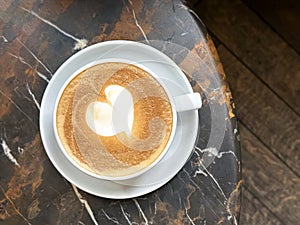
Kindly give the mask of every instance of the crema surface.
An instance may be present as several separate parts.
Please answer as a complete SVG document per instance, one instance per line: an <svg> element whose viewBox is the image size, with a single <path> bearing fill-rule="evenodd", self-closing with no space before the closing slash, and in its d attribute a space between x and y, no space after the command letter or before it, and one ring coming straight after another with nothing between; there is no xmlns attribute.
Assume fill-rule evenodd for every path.
<svg viewBox="0 0 300 225"><path fill-rule="evenodd" d="M136 66L130 64L115 62L108 62L93 66L80 73L71 80L63 92L58 104L56 119L56 126L60 140L65 150L78 165L98 175L114 177L128 175L137 172L153 163L161 154L164 150L168 142L172 131L173 119L172 106L164 89L157 80L144 70Z"/></svg>

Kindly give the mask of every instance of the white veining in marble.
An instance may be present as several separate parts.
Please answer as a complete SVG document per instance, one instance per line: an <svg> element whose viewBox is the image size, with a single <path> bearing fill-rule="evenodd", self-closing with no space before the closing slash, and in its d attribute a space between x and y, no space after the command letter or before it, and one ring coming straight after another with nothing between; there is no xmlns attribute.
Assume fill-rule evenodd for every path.
<svg viewBox="0 0 300 225"><path fill-rule="evenodd" d="M88 40L83 38L84 39L77 39L74 48L73 46L73 50L80 50L86 47L88 42Z"/></svg>
<svg viewBox="0 0 300 225"><path fill-rule="evenodd" d="M235 136L238 142L239 140L240 142L240 138L239 133L237 128L234 128L234 132L233 130Z"/></svg>
<svg viewBox="0 0 300 225"><path fill-rule="evenodd" d="M234 225L238 225L236 217L231 214L228 216L227 217L228 222L229 221L233 219Z"/></svg>
<svg viewBox="0 0 300 225"><path fill-rule="evenodd" d="M182 207L182 202L180 194L177 192L176 194L178 199L179 205L180 210ZM183 181L182 178L181 180Z"/></svg>
<svg viewBox="0 0 300 225"><path fill-rule="evenodd" d="M7 38L3 35L1 35L1 39L2 38L4 42L8 42Z"/></svg>
<svg viewBox="0 0 300 225"><path fill-rule="evenodd" d="M17 149L19 153L19 154L23 154L24 150L22 147L18 147Z"/></svg>
<svg viewBox="0 0 300 225"><path fill-rule="evenodd" d="M211 147L204 149L203 150L196 146L195 145L195 149L201 152L202 153L208 152L209 154L209 156L214 156L220 159L225 154L232 154L238 163L239 163L239 162L236 156L235 152L234 152L231 150L223 152L219 152L216 148L212 147Z"/></svg>
<svg viewBox="0 0 300 225"><path fill-rule="evenodd" d="M133 199L134 202L139 212L139 213L143 218L145 222L144 224L147 225L149 224L149 222L143 211L138 202L136 199Z"/></svg>
<svg viewBox="0 0 300 225"><path fill-rule="evenodd" d="M197 169L194 174L193 177L196 177L198 174L203 175L206 177L208 176L203 170L198 167L200 166L197 166ZM200 157L201 157L199 153L198 154L196 147L197 149L196 145L195 148L193 152L194 153L197 155L197 158L200 162ZM190 162L192 167L194 167L192 159Z"/></svg>
<svg viewBox="0 0 300 225"><path fill-rule="evenodd" d="M202 174L207 177L208 176L209 176L211 180L215 183L218 188L223 196L225 201L224 202L225 206L228 200L223 190L220 185L216 179L207 169L203 164L200 158L199 160L199 166L200 166L194 175L195 178L197 175L198 174ZM195 146L195 150L197 150L201 152L201 153L208 152L214 155L218 154L218 152L216 148L209 148L202 150L199 147ZM200 157L199 153L198 153L195 151L194 150L195 154L196 154ZM201 171L203 172L198 172L197 174L197 171ZM187 171L186 172L188 175ZM191 180L192 182L192 179Z"/></svg>
<svg viewBox="0 0 300 225"><path fill-rule="evenodd" d="M217 186L224 198L225 199L224 204L225 206L228 200L223 190L220 185L216 179L206 168L200 160L199 159L199 163L202 168L198 168L195 173L193 177L195 177L199 174L201 174L205 176L206 178L208 175L211 179ZM225 154L232 154L240 166L240 163L237 158L234 152L233 151L221 152L217 152L219 151L215 148L209 148L203 149L203 150L196 146L195 145L195 149L194 153L199 157L200 157L200 154L195 150L197 150L202 153L208 152L210 154L218 158L223 158L221 157ZM233 220L234 225L237 225L237 220L235 216L229 211L228 210L229 216L226 218L229 220ZM188 175L187 171L186 172Z"/></svg>
<svg viewBox="0 0 300 225"><path fill-rule="evenodd" d="M23 42L17 38L17 41L27 50L40 65L42 65L43 69L44 68L52 77L53 75L50 69L36 56Z"/></svg>
<svg viewBox="0 0 300 225"><path fill-rule="evenodd" d="M227 198L223 190L220 185L216 179L205 167L202 163L201 161L200 164L203 168L203 169L209 176L217 186L218 188L221 192L225 199L225 203L227 202Z"/></svg>
<svg viewBox="0 0 300 225"><path fill-rule="evenodd" d="M50 82L46 76L38 71L36 71L37 75L41 78L49 83Z"/></svg>
<svg viewBox="0 0 300 225"><path fill-rule="evenodd" d="M154 215L158 214L157 213L157 203L155 201L154 206Z"/></svg>
<svg viewBox="0 0 300 225"><path fill-rule="evenodd" d="M8 146L6 142L2 137L1 140L1 145L5 155L13 164L14 162L14 165L20 167L20 164L18 163L16 158L12 155L11 150Z"/></svg>
<svg viewBox="0 0 300 225"><path fill-rule="evenodd" d="M229 150L230 151L223 152L219 152L216 156L217 158L221 158L224 154L232 154L237 161L238 161L236 155L233 151Z"/></svg>
<svg viewBox="0 0 300 225"><path fill-rule="evenodd" d="M28 83L26 83L26 88L28 92L32 98L32 99L34 103L38 109L39 111L40 109L40 105L38 101L37 101L35 96L32 92L30 88Z"/></svg>
<svg viewBox="0 0 300 225"><path fill-rule="evenodd" d="M198 21L199 22L200 22L203 27L206 27L200 18L197 14L198 13L196 13L191 9L182 3L178 5L180 6L179 7L183 8L192 14Z"/></svg>
<svg viewBox="0 0 300 225"><path fill-rule="evenodd" d="M91 209L91 208L87 200L83 198L83 197L79 192L77 188L73 183L72 186L72 187L76 195L79 200L84 206L93 222L96 225L98 225L98 222L96 220L92 210Z"/></svg>
<svg viewBox="0 0 300 225"><path fill-rule="evenodd" d="M137 20L133 5L132 1L130 0L129 1L129 2L132 8L132 12L135 23L137 27L138 27L142 34L144 38L148 45L149 43L149 41L144 31Z"/></svg>
<svg viewBox="0 0 300 225"><path fill-rule="evenodd" d="M194 177L195 177L199 174L201 174L205 176L206 178L208 176L204 171L199 168L195 171L195 172L193 176Z"/></svg>
<svg viewBox="0 0 300 225"><path fill-rule="evenodd" d="M183 32L179 35L181 36L185 36L191 32Z"/></svg>
<svg viewBox="0 0 300 225"><path fill-rule="evenodd" d="M195 187L199 190L201 190L200 186L193 180L187 170L184 168L183 171L187 174L188 178Z"/></svg>
<svg viewBox="0 0 300 225"><path fill-rule="evenodd" d="M29 63L25 61L25 59L10 52L8 52L9 55L19 60L22 64L26 65L31 69L33 69L33 66L29 64ZM44 80L49 83L49 79L47 78L48 77L38 71L36 71L37 75Z"/></svg>
<svg viewBox="0 0 300 225"><path fill-rule="evenodd" d="M238 225L237 219L236 216L233 216L234 225Z"/></svg>
<svg viewBox="0 0 300 225"><path fill-rule="evenodd" d="M123 207L121 203L120 206L120 207L123 215L125 219L129 225L132 225L132 222L130 221L128 216L126 212L125 212Z"/></svg>
<svg viewBox="0 0 300 225"><path fill-rule="evenodd" d="M190 224L195 225L194 221L193 221L188 213L188 210L185 205L184 209L185 207L185 213L187 217L190 222Z"/></svg>
<svg viewBox="0 0 300 225"><path fill-rule="evenodd" d="M30 116L23 111L9 96L5 95L5 93L0 90L0 94L1 94L11 102L22 114L32 122L33 122L33 121Z"/></svg>
<svg viewBox="0 0 300 225"><path fill-rule="evenodd" d="M238 165L238 170L240 171L241 169L240 162L236 155L234 151L230 150L223 152L219 152L216 148L212 147L204 149L203 150L196 146L195 145L195 150L198 150L199 152L203 153L207 152L209 154L207 155L211 157L213 156L218 158L219 159L223 157L223 155L229 154L233 155L233 158L234 156L236 162ZM196 154L197 151L195 151ZM199 154L198 155L199 157Z"/></svg>
<svg viewBox="0 0 300 225"><path fill-rule="evenodd" d="M9 55L17 59L23 64L27 65L28 67L32 69L33 68L29 63L25 61L25 59L10 52L8 52Z"/></svg>
<svg viewBox="0 0 300 225"><path fill-rule="evenodd" d="M10 203L12 207L16 214L17 213L27 224L28 225L32 225L24 215L20 212L18 208L13 201L6 193L1 185L0 184L0 189L1 189L4 196ZM6 210L5 212L7 213Z"/></svg>
<svg viewBox="0 0 300 225"><path fill-rule="evenodd" d="M202 153L208 152L209 154L209 156L218 156L218 151L215 147L211 147L204 149L200 149L199 147L195 146L195 149L200 151Z"/></svg>
<svg viewBox="0 0 300 225"><path fill-rule="evenodd" d="M74 47L73 50L79 50L85 48L87 46L88 40L84 38L81 39L77 38L74 36L61 29L61 28L49 21L38 15L38 14L31 10L25 9L27 8L22 7L23 10L29 13L37 18L43 22L47 24L55 29L59 32L68 37L72 39L76 42Z"/></svg>
<svg viewBox="0 0 300 225"><path fill-rule="evenodd" d="M116 224L120 224L118 220L114 217L110 217L105 211L106 210L102 209L101 210L107 219L112 222Z"/></svg>

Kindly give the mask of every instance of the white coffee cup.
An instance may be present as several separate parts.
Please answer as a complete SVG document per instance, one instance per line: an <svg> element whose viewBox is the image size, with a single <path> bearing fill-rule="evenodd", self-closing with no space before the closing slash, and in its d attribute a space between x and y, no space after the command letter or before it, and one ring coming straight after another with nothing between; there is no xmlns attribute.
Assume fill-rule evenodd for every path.
<svg viewBox="0 0 300 225"><path fill-rule="evenodd" d="M170 147L174 137L176 131L177 125L177 114L186 111L192 110L196 110L200 108L202 104L201 98L199 93L188 93L183 95L177 96L172 96L165 83L170 81L162 80L158 74L156 74L150 69L141 63L126 59L122 58L106 58L94 61L82 67L72 74L66 82L62 86L59 92L55 101L55 105L53 117L53 126L55 137L60 149L68 160L76 167L83 172L97 178L102 179L114 181L130 179L141 175L156 165L164 156ZM163 87L168 97L168 99L172 106L173 123L172 128L171 134L167 143L164 149L157 159L148 166L138 171L128 175L120 176L106 176L100 175L84 168L78 163L66 152L58 134L56 124L57 112L58 104L63 92L73 78L77 76L81 72L93 66L107 62L119 62L124 63L131 64L140 68L146 71L155 78L158 83ZM120 119L121 118L115 117L113 119L113 124L117 124ZM177 69L181 72L181 76L185 76L178 67ZM150 46L147 46L148 51ZM155 48L154 51L158 51ZM141 46L140 42L138 45Z"/></svg>

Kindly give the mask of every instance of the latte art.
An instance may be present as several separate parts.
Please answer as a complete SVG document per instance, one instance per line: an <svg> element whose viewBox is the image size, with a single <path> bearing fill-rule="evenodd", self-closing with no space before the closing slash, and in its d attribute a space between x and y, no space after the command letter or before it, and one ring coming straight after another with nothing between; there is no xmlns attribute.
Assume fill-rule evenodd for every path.
<svg viewBox="0 0 300 225"><path fill-rule="evenodd" d="M133 122L133 102L132 97L130 92L124 88L118 85L109 85L105 90L105 94L109 101L109 103L97 102L93 102L88 105L86 112L86 121L88 125L96 134L104 136L111 136L115 135L124 131L127 135L131 135L131 131ZM118 103L116 104L117 99Z"/></svg>
<svg viewBox="0 0 300 225"><path fill-rule="evenodd" d="M108 62L95 65L85 70L74 77L65 88L59 100L56 115L56 125L58 134L60 141L68 155L81 167L93 173L101 176L116 177L123 176L138 172L152 164L163 152L169 140L172 131L173 121L173 111L167 94L161 84L146 71L133 65L119 62Z"/></svg>

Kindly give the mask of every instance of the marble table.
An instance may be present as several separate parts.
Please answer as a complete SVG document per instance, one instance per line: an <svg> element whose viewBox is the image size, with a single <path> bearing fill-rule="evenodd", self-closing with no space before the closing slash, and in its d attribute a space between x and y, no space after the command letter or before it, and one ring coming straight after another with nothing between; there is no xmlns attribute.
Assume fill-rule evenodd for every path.
<svg viewBox="0 0 300 225"><path fill-rule="evenodd" d="M202 23L192 11L179 0L134 0L114 1L104 0L100 1L58 0L53 1L31 0L2 0L0 4L0 162L0 224L112 224L238 224L240 207L241 175L239 140L233 101L224 73L215 48ZM199 112L199 126L197 142L188 161L175 177L156 191L135 198L119 200L108 199L92 195L69 183L55 168L48 158L41 140L39 126L39 113L42 96L47 86L58 67L73 54L90 45L100 42L117 39L140 41L158 48L175 61L185 73L195 91L200 92L204 103Z"/></svg>

